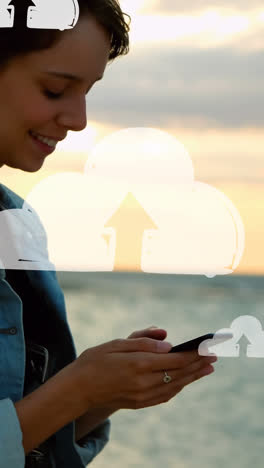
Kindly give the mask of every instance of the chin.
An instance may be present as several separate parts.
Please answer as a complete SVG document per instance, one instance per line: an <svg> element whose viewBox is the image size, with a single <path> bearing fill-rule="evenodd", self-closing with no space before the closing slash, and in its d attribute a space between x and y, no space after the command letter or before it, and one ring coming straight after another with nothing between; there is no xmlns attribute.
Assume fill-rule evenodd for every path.
<svg viewBox="0 0 264 468"><path fill-rule="evenodd" d="M33 173L38 171L42 168L44 161L42 160L38 160L40 161L27 161L29 162L24 161L16 164L16 163L5 164L8 166L12 168L20 170L24 172Z"/></svg>
<svg viewBox="0 0 264 468"><path fill-rule="evenodd" d="M21 168L21 170L25 172L34 173L38 171L42 168L43 164L43 162L40 162L38 165L37 167L37 165L33 166L34 165L25 168Z"/></svg>

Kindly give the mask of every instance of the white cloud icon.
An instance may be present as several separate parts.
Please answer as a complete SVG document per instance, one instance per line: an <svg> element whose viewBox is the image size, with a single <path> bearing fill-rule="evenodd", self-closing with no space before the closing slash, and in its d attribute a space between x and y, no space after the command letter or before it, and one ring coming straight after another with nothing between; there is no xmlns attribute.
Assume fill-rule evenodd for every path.
<svg viewBox="0 0 264 468"><path fill-rule="evenodd" d="M29 6L27 13L27 27L34 29L57 29L62 31L66 29L72 29L77 24L79 17L79 5L78 0L34 0L35 6ZM12 0L0 0L0 28L12 28L14 25L14 20L16 12L14 5L8 5Z"/></svg>
<svg viewBox="0 0 264 468"><path fill-rule="evenodd" d="M252 316L245 315L237 318L232 322L230 328L218 330L213 339L205 340L199 346L198 351L199 355L208 356L212 353L220 357L240 357L243 353L252 358L264 358L264 332L261 324L259 320ZM232 333L233 337L227 341L219 344L215 338L219 334L224 334L226 333Z"/></svg>
<svg viewBox="0 0 264 468"><path fill-rule="evenodd" d="M36 185L29 194L22 210L14 209L0 213L0 239L6 268L17 269L51 269L71 271L141 271L153 273L204 274L210 277L232 273L237 267L243 254L245 237L243 224L237 209L223 193L211 186L194 180L194 172L191 159L183 145L168 133L153 128L129 128L111 134L98 143L88 157L83 174L74 172L59 173L46 178ZM11 251L8 236L13 238L14 245Z"/></svg>

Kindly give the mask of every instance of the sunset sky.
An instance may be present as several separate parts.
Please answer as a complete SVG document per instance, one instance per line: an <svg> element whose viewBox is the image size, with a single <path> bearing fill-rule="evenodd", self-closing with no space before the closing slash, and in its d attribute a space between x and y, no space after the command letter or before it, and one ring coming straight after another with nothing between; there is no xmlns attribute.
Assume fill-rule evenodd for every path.
<svg viewBox="0 0 264 468"><path fill-rule="evenodd" d="M49 175L69 171L82 172L89 157L89 150L104 137L115 131L132 127L149 127L165 131L177 138L186 148L192 160L196 180L209 184L222 191L233 203L239 212L245 227L245 252L235 273L264 274L264 255L262 245L264 234L263 210L264 206L264 167L263 150L264 140L263 83L264 11L263 2L256 0L214 0L191 0L184 2L177 0L122 0L121 7L132 16L130 53L108 66L103 80L95 85L87 97L87 128L81 132L69 132L66 140L58 144L56 151L47 158L41 170L36 173L28 173L5 167L1 167L1 182L25 198L34 186Z"/></svg>

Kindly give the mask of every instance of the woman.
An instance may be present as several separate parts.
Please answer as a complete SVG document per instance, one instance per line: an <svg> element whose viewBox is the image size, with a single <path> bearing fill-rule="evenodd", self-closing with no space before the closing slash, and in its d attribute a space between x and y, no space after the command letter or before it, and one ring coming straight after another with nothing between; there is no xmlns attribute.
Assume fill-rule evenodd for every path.
<svg viewBox="0 0 264 468"><path fill-rule="evenodd" d="M20 270L9 269L3 262L0 272L0 347L1 351L0 386L0 467L22 468L28 467L84 468L100 452L108 441L110 424L109 416L120 409L140 409L169 401L187 385L213 371L212 363L216 358L200 357L197 352L168 354L172 345L163 341L167 335L166 331L154 327L132 333L127 339L119 339L87 349L77 359L74 343L67 321L64 298L54 271ZM79 20L74 28L66 31L29 29L25 25L25 4L16 6L15 25L13 29L0 29L1 50L0 55L0 106L1 128L0 166L6 165L27 172L35 172L41 169L47 154L38 136L47 137L50 145L65 138L69 130L80 131L86 127L86 95L97 80L102 79L108 61L129 52L128 26L116 0L79 0L80 13ZM4 185L0 185L0 211L23 208L23 200ZM78 78L61 77L67 73ZM15 242L10 232L9 243ZM29 209L36 221L38 216ZM2 248L1 260L5 252Z"/></svg>

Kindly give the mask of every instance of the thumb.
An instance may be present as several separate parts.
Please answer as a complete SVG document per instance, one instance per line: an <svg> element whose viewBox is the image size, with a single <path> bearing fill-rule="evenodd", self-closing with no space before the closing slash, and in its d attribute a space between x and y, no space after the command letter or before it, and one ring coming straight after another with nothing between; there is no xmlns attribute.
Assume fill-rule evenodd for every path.
<svg viewBox="0 0 264 468"><path fill-rule="evenodd" d="M155 327L157 326L151 326L153 327L144 328L146 329L136 331L134 332L130 335L127 337L130 339L145 337L154 338L152 339L160 340L164 340L167 336L167 331L161 328Z"/></svg>

